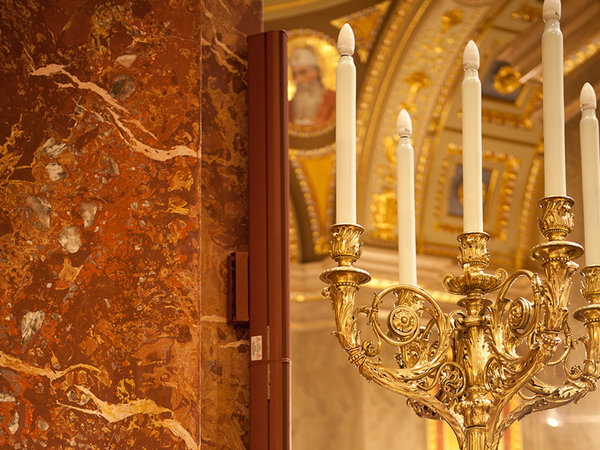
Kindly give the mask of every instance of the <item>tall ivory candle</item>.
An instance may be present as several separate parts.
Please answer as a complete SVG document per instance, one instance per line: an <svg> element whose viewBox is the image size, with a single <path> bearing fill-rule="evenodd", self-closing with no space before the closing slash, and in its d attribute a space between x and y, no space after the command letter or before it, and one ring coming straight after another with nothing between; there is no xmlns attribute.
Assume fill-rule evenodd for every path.
<svg viewBox="0 0 600 450"><path fill-rule="evenodd" d="M543 16L545 24L542 41L543 89L543 123L544 145L544 166L545 196L566 196L565 148L564 125L563 37L560 28L561 5L559 0L545 0L543 6Z"/></svg>
<svg viewBox="0 0 600 450"><path fill-rule="evenodd" d="M356 105L356 70L353 59L355 41L351 26L345 23L338 36L337 48L340 56L337 68L336 89L336 223L356 224Z"/></svg>
<svg viewBox="0 0 600 450"><path fill-rule="evenodd" d="M411 142L412 126L409 114L403 109L399 114L397 120L397 129L399 137L396 153L397 170L398 234L399 268L399 283L417 286L415 220L414 181L414 152Z"/></svg>
<svg viewBox="0 0 600 450"><path fill-rule="evenodd" d="M463 58L464 77L462 85L462 108L463 174L463 233L483 232L482 169L482 142L481 119L481 84L478 76L479 62L479 53L477 47L473 41L469 41L464 51Z"/></svg>
<svg viewBox="0 0 600 450"><path fill-rule="evenodd" d="M585 259L587 266L600 265L600 149L598 121L596 117L596 95L591 85L587 82L583 87L580 97L580 105L582 112L580 124L580 137L582 172L583 201L584 211Z"/></svg>

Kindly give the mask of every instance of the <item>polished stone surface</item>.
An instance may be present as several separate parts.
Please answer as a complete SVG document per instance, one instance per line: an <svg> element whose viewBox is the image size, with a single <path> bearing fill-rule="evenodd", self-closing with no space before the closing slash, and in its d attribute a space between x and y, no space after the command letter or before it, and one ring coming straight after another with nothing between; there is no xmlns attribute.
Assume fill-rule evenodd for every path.
<svg viewBox="0 0 600 450"><path fill-rule="evenodd" d="M226 254L246 245L245 171L246 161L246 35L261 31L261 3L138 0L119 2L53 0L22 2L0 1L0 81L0 361L0 445L4 448L200 448L245 448L248 443L248 348L245 331L225 324ZM218 431L215 424L227 417L227 426Z"/></svg>
<svg viewBox="0 0 600 450"><path fill-rule="evenodd" d="M240 449L249 446L249 345L247 327L234 327L226 324L227 274L227 258L232 251L247 250L248 216L247 193L247 36L262 31L262 1L256 0L243 2L208 0L202 2L202 103L201 254L202 279L201 288L202 307L201 370L201 388L202 446L208 448Z"/></svg>

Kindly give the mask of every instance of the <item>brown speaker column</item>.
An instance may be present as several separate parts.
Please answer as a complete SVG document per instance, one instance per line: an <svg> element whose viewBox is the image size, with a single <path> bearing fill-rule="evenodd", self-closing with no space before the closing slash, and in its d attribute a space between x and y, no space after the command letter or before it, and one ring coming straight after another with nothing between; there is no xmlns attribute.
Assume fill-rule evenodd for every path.
<svg viewBox="0 0 600 450"><path fill-rule="evenodd" d="M290 344L289 321L289 226L288 125L287 88L287 35L282 31L273 31L249 37L248 95L249 109L249 299L251 350L250 373L250 449L287 449L291 447L290 420Z"/></svg>

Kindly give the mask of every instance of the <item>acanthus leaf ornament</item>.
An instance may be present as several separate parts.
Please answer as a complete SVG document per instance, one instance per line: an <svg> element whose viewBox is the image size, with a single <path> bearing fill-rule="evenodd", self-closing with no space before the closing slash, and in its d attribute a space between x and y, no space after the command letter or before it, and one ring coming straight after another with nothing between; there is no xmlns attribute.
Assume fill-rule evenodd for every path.
<svg viewBox="0 0 600 450"><path fill-rule="evenodd" d="M452 428L463 450L496 450L502 435L513 422L532 412L555 407L578 400L594 389L600 374L600 265L583 268L583 293L589 304L575 311L574 317L585 325L588 334L582 340L586 349L586 358L580 366L571 366L569 359L574 343L567 321L570 289L577 265L573 260L582 254L582 246L565 240L572 227L572 199L556 196L541 200L540 231L548 240L532 249L532 256L543 268L543 277L531 271L521 270L509 275L501 268L493 274L485 272L490 259L487 247L488 234L482 233L466 233L459 236L460 264L464 273L459 276L446 275L442 281L447 290L462 296L459 305L462 309L447 315L430 294L418 287L406 285L391 286L376 294L371 305L356 307L355 300L359 287L370 279L369 273L353 266L360 258L362 227L352 224L337 224L332 227L331 256L339 265L324 272L320 278L329 285L323 292L332 300L338 341L362 376L390 390L408 397L408 405L421 417L445 420ZM565 381L562 386L551 386L536 377L546 366L564 365ZM511 286L519 279L529 280L532 296L510 298ZM397 350L391 365L383 361L382 345L390 345ZM522 397L522 403L503 417L503 413L514 396ZM374 338L361 339L359 319L370 329ZM494 301L487 297L497 290Z"/></svg>
<svg viewBox="0 0 600 450"><path fill-rule="evenodd" d="M585 233L589 252L593 257L583 270L585 306L575 311L574 317L583 323L587 333L582 339L574 340L568 323L570 287L578 267L574 260L583 254L583 247L566 239L573 228L573 200L566 195L563 38L560 30L561 0L545 0L543 6L544 30L542 37L544 160L544 180L545 196L539 203L541 214L537 224L546 241L532 248L531 257L542 266L542 274L522 269L509 275L503 268L492 274L486 271L490 261L483 221L482 174L481 81L479 77L480 56L476 44L470 40L463 55L462 109L463 233L459 237L459 260L463 274L444 276L442 283L446 290L461 297L458 303L460 310L447 314L429 293L417 286L414 214L414 150L411 143L412 125L408 113L401 110L397 124L399 140L396 155L397 182L399 265L399 278L403 284L388 287L376 295L371 305L355 307L358 288L370 280L369 273L353 266L360 259L362 227L351 223L339 223L331 228L331 256L338 266L322 272L321 279L330 286L324 293L332 300L338 341L362 376L390 390L408 397L408 403L419 416L445 420L454 432L462 450L496 450L502 435L513 422L534 411L560 406L580 399L595 387L600 375L600 240L596 239L600 220L600 214L588 214L594 218L591 234ZM348 170L356 164L354 127L355 71L346 47L341 45L338 69L338 100L349 100L338 104L336 135L338 173L336 177L336 202L338 222L356 221L356 196L355 171ZM600 182L598 162L598 125L595 113L595 95L590 85L581 101L582 152L594 157L582 167L594 167L594 172L583 171L585 198L600 212ZM539 374L548 366L564 367L564 383L557 387L545 382ZM529 281L531 296L512 298L509 293L516 281ZM586 357L580 365L572 365L570 357L576 342L584 342ZM385 362L384 344L391 346L394 352L392 364ZM363 315L371 337L363 341L360 332ZM522 403L510 411L510 399L520 396ZM340 35L341 43L352 30L345 24L346 34Z"/></svg>

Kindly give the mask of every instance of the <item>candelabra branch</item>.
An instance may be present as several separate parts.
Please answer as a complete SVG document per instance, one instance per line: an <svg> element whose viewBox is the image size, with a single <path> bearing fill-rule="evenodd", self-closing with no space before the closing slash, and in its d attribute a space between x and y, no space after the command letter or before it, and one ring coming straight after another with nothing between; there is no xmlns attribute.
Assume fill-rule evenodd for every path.
<svg viewBox="0 0 600 450"><path fill-rule="evenodd" d="M393 392L403 395L408 398L408 404L419 416L434 419L439 419L443 420L448 424L455 434L459 444L462 447L465 437L464 419L461 415L449 408L443 398L431 394L416 380L407 379L400 374L398 370L385 367L371 360L366 360L359 368L359 373L365 378Z"/></svg>
<svg viewBox="0 0 600 450"><path fill-rule="evenodd" d="M543 389L543 393L527 397L521 395L522 403L507 414L497 427L490 441L490 448L497 448L501 438L506 431L513 423L534 412L546 410L558 407L572 402L576 402L585 396L590 390L589 385L579 383L572 382L562 387L548 387Z"/></svg>
<svg viewBox="0 0 600 450"><path fill-rule="evenodd" d="M586 348L586 358L584 365L583 372L584 376L592 378L596 382L600 376L600 265L596 265L587 267L582 270L583 280L583 286L582 293L589 304L582 307L575 311L574 315L575 319L583 322L587 330L587 336L583 337L582 340Z"/></svg>
<svg viewBox="0 0 600 450"><path fill-rule="evenodd" d="M522 389L527 386L530 380L544 367L546 362L550 359L554 352L557 344L557 339L553 336L546 336L539 347L530 351L520 362L519 366L515 369L508 365L502 366L498 365L493 368L497 371L494 378L501 381L496 386L495 393L495 401L489 416L489 426L487 430L487 438L488 442L493 442L498 431L498 423L506 406L513 397Z"/></svg>
<svg viewBox="0 0 600 450"><path fill-rule="evenodd" d="M532 248L532 257L542 265L546 277L542 281L539 276L527 271L521 271L511 276L501 290L494 307L492 330L494 347L500 363L490 366L495 369L495 389L499 394L490 417L490 423L495 424L488 429L488 439L491 443L498 439L497 432L504 429L502 425L496 426L500 419L503 410L513 396L525 387L531 387L536 374L546 366L556 364L566 359L570 350L570 331L566 320L568 315L569 293L572 282L572 277L578 266L573 260L583 253L582 247L565 239L572 229L573 223L572 206L574 201L567 197L550 197L541 200L539 204L542 210L541 218L538 222L541 233L549 240ZM506 297L509 288L520 275L528 277L532 288L533 302L520 298L511 300ZM568 344L565 351L558 360L551 362L561 341L561 334L565 335ZM508 327L500 324L502 315L508 311ZM521 356L517 356L517 347L524 344L527 352ZM546 397L550 393L538 394Z"/></svg>
<svg viewBox="0 0 600 450"><path fill-rule="evenodd" d="M453 365L444 365L449 344L448 323L447 318L433 298L423 290L412 286L394 286L383 291L375 297L371 308L355 306L357 293L360 286L370 280L370 274L353 266L360 256L361 250L360 236L363 227L352 224L336 224L331 229L330 255L339 265L324 271L320 278L330 285L325 288L323 294L331 299L336 323L335 334L341 346L348 354L349 362L355 365L364 378L410 398L409 405L422 414L445 420L453 429L459 440L463 442L463 424L462 417L446 407L445 403L430 392L437 389L438 383L446 387L448 392L460 393L460 388L454 378ZM379 354L382 341L400 348L396 357L398 368L386 368L380 361L371 359ZM377 344L370 340L361 341L356 317L362 313L366 315L367 322L372 328L377 340ZM393 297L393 307L387 318L388 332L384 331L378 315L385 297ZM437 328L438 341L429 342L434 326ZM432 316L425 326L420 326L422 315Z"/></svg>
<svg viewBox="0 0 600 450"><path fill-rule="evenodd" d="M514 363L522 357L517 353L518 346L525 341L534 330L538 322L543 302L544 291L540 277L531 271L520 270L511 274L503 284L498 293L495 304L490 309L490 327L492 339L491 343L495 353L503 363ZM519 278L527 278L532 288L533 301L520 297L513 299L507 297L509 290Z"/></svg>
<svg viewBox="0 0 600 450"><path fill-rule="evenodd" d="M362 376L390 390L409 397L408 403L418 415L433 419L443 419L452 427L462 450L495 450L502 435L510 425L531 412L555 407L578 400L594 389L600 376L600 265L583 268L583 292L588 304L575 311L574 317L584 323L588 334L575 342L567 322L570 288L578 265L573 261L584 252L581 246L566 239L573 226L572 199L556 196L541 200L540 230L547 240L532 249L531 256L541 264L543 275L522 269L509 275L502 268L488 274L489 254L487 247L488 235L484 233L466 233L459 236L459 263L463 270L460 276L446 275L442 283L448 291L462 296L458 303L461 309L447 316L431 295L417 286L394 285L376 294L371 304L356 306L356 296L360 286L370 279L368 272L354 267L361 253L360 235L363 228L352 224L340 224L332 226L331 255L338 265L322 273L321 279L329 285L323 292L332 300L338 341ZM565 381L562 386L553 386L542 382L537 376L546 366L564 365ZM582 366L568 366L569 357L577 341L585 344L586 356ZM511 289L518 280L527 280L532 291L528 298L510 296ZM395 365L386 365L380 360L383 344L395 349ZM503 418L507 403L517 394L525 401ZM369 327L373 336L361 341L359 321L362 315L361 327ZM497 290L496 298L493 302L487 295Z"/></svg>
<svg viewBox="0 0 600 450"><path fill-rule="evenodd" d="M358 366L364 361L365 355L364 351L361 347L355 312L355 298L360 286L370 280L370 275L366 271L353 267L354 262L360 257L361 251L360 236L364 230L359 225L349 224L338 224L331 228L330 256L337 262L338 266L324 271L320 278L331 286L325 288L323 294L331 298L336 324L336 335L342 348L348 352L350 361Z"/></svg>
<svg viewBox="0 0 600 450"><path fill-rule="evenodd" d="M563 362L566 379L564 386L555 386L544 382L535 376L525 384L525 390L532 392L530 396L520 393L523 403L513 410L500 424L494 436L495 441L498 441L506 429L513 423L526 415L536 411L551 409L582 399L587 393L596 389L596 384L600 376L600 266L592 266L582 269L583 281L583 287L582 292L589 304L575 311L574 317L583 322L589 334L580 339L586 347L586 357L582 367L578 366L567 367L567 358L574 345L570 336L570 332L566 323L564 329L568 342L566 350L563 355L556 363Z"/></svg>

